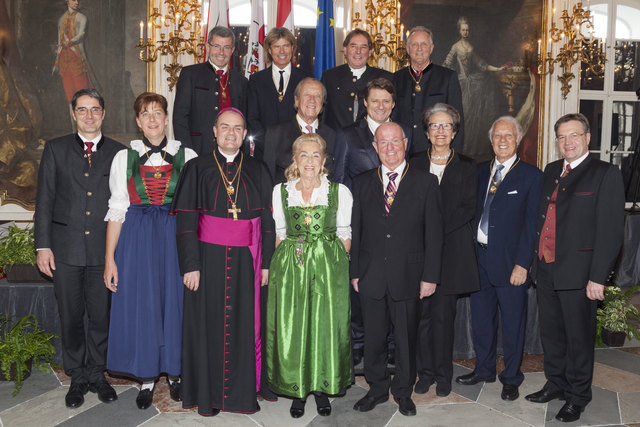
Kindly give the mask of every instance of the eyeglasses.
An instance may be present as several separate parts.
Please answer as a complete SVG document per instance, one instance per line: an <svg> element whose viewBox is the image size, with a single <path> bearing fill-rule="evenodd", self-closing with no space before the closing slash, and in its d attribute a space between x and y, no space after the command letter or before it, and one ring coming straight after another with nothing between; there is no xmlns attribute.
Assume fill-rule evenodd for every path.
<svg viewBox="0 0 640 427"><path fill-rule="evenodd" d="M437 131L439 129L444 129L445 131L449 131L453 129L453 124L451 123L429 123L428 128L433 131Z"/></svg>
<svg viewBox="0 0 640 427"><path fill-rule="evenodd" d="M209 44L210 47L214 50L220 50L222 49L228 52L232 51L233 47L234 46L229 45L221 46L223 45L215 44Z"/></svg>
<svg viewBox="0 0 640 427"><path fill-rule="evenodd" d="M585 135L585 133L581 133L579 134L574 132L568 135L560 135L556 137L556 142L559 143L563 143L567 141L567 140L572 141L574 141Z"/></svg>
<svg viewBox="0 0 640 427"><path fill-rule="evenodd" d="M93 115L97 115L102 113L103 109L104 108L98 107L93 107L89 108L83 107L79 107L75 109L76 115L82 117L86 116L89 112Z"/></svg>

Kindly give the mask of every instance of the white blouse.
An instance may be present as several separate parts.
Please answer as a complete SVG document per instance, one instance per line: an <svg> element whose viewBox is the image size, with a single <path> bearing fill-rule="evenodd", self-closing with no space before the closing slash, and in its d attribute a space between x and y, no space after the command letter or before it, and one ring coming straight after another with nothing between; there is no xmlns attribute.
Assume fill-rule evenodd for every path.
<svg viewBox="0 0 640 427"><path fill-rule="evenodd" d="M273 213L277 236L280 240L284 240L287 236L286 231L286 221L281 194L281 186L285 185L288 193L287 204L290 206L305 206L301 191L296 189L296 185L299 181L299 178L293 181L289 181L283 184L277 184L274 188L272 197ZM336 236L342 240L351 239L351 212L353 203L353 199L350 190L345 186L339 183L338 192L338 203L336 223ZM326 175L322 175L320 187L313 189L310 201L312 205L328 206L329 182Z"/></svg>
<svg viewBox="0 0 640 427"><path fill-rule="evenodd" d="M109 209L105 217L104 221L124 222L127 210L130 204L130 200L128 191L127 172L127 166L128 150L124 149L115 154L111 167L109 181L111 195L108 204ZM144 164L150 166L152 165L156 167L169 164L169 163L163 160L162 154L158 153L152 153ZM130 143L131 148L136 150L141 156L149 150L141 140L135 140ZM166 148L167 154L175 155L179 149L181 145L180 141L168 140ZM185 148L185 163L193 158L198 156L191 148Z"/></svg>

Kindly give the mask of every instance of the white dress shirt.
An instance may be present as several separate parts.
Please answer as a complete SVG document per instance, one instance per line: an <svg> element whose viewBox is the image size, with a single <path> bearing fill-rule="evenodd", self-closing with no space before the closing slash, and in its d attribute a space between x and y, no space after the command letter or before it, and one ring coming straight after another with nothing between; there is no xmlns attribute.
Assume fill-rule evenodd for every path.
<svg viewBox="0 0 640 427"><path fill-rule="evenodd" d="M276 90L279 88L280 76L280 71L284 71L283 78L284 82L283 87L283 95L287 90L288 84L291 74L291 68L292 66L290 62L285 68L281 70L273 63L272 70L272 77Z"/></svg>

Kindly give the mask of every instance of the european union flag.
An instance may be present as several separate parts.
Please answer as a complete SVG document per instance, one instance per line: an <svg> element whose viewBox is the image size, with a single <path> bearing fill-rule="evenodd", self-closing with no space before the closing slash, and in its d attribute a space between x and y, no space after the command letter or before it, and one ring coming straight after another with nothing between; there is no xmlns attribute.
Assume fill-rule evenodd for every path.
<svg viewBox="0 0 640 427"><path fill-rule="evenodd" d="M333 7L333 0L318 0L317 21L315 45L315 50L314 73L316 78L320 79L324 70L335 67L335 49Z"/></svg>

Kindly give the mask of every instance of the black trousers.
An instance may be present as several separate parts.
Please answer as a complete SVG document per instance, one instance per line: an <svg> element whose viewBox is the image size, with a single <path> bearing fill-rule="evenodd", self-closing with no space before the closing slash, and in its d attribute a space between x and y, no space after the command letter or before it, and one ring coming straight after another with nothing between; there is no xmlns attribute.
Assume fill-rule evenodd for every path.
<svg viewBox="0 0 640 427"><path fill-rule="evenodd" d="M420 318L418 332L417 369L419 379L430 382L435 382L450 391L453 372L454 325L458 295L445 295L437 289L433 295L420 301Z"/></svg>
<svg viewBox="0 0 640 427"><path fill-rule="evenodd" d="M552 392L563 390L568 403L586 406L592 399L591 385L593 375L595 332L597 302L587 298L585 288L576 290L554 290L553 276L555 264L540 262L538 266L537 295L540 319L540 331L544 354L544 369L547 380L545 387Z"/></svg>
<svg viewBox="0 0 640 427"><path fill-rule="evenodd" d="M365 329L364 352L364 373L372 395L378 397L388 394L390 387L392 394L396 397L411 397L416 377L416 354L417 332L419 316L419 301L417 297L409 300L395 301L388 295L380 299L369 298L360 293L360 299ZM392 382L387 369L387 336L392 324L395 332L395 374Z"/></svg>
<svg viewBox="0 0 640 427"><path fill-rule="evenodd" d="M102 378L106 365L111 292L105 287L103 279L104 265L94 266L74 266L57 261L53 279L55 293L61 320L63 364L66 373L71 376L72 382L94 382ZM87 320L85 329L85 312Z"/></svg>

